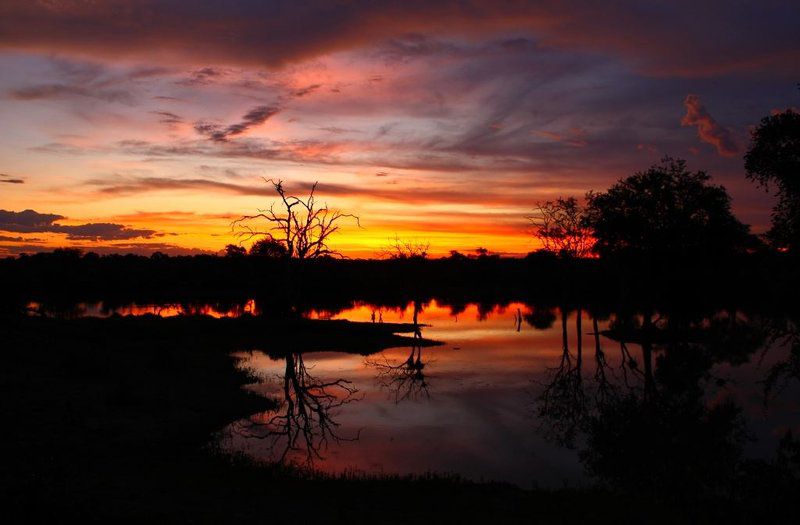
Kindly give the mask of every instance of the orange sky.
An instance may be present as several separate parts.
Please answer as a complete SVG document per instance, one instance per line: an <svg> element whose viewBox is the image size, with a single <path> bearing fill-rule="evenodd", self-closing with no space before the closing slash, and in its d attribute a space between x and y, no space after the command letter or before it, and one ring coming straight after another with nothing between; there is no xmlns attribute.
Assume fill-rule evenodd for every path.
<svg viewBox="0 0 800 525"><path fill-rule="evenodd" d="M597 11L590 2L567 11L554 2L528 3L461 2L343 3L333 10L323 1L274 8L274 2L204 2L202 9L190 3L111 0L100 5L69 1L58 3L8 0L0 10L0 118L7 128L0 145L0 256L70 246L101 252L174 253L217 252L236 239L230 231L230 220L268 206L273 197L263 177L283 179L288 190L302 195L313 182L319 181L318 197L332 207L360 215L362 228L347 223L331 244L353 257L373 257L394 237L430 243L433 256L485 247L502 254L521 255L537 248L524 220L538 201L604 189L617 179L656 163L663 154L687 158L690 169L705 169L732 194L735 213L762 232L769 221L770 198L743 178L742 161L750 127L773 109L798 105L796 83L800 53L796 29L780 2L741 13L712 2L700 9L653 12L624 8Z"/></svg>

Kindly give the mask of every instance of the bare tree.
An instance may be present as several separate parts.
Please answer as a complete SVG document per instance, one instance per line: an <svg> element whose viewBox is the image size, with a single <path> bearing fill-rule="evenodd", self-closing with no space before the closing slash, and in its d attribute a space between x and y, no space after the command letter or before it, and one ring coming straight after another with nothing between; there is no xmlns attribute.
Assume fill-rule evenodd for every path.
<svg viewBox="0 0 800 525"><path fill-rule="evenodd" d="M585 219L585 211L576 198L572 197L560 197L554 201L539 203L534 214L526 217L534 227L533 235L541 241L545 250L562 256L574 258L586 257L591 254L594 241L591 229L586 226Z"/></svg>
<svg viewBox="0 0 800 525"><path fill-rule="evenodd" d="M340 253L330 248L328 244L329 238L339 230L340 220L347 218L353 219L360 228L359 218L355 215L331 209L326 204L319 205L314 194L318 183L314 183L307 198L302 198L286 194L282 180L264 179L272 185L280 199L278 207L283 209L276 210L276 203L271 204L269 208L254 215L246 215L234 221L231 226L242 243L255 238L268 239L282 244L286 250L285 257L297 259L310 259L324 257L343 257ZM262 218L268 222L264 228L252 226L252 222Z"/></svg>
<svg viewBox="0 0 800 525"><path fill-rule="evenodd" d="M311 464L318 459L323 459L322 453L327 447L329 442L354 441L358 439L360 432L352 437L345 437L339 434L339 425L333 418L337 410L347 404L361 399L353 396L358 392L351 382L343 379L333 380L321 380L311 375L304 362L302 353L290 353L285 355L286 365L285 372L281 378L283 395L279 408L275 411L253 416L236 424L233 429L242 436L267 440L270 450L280 462L290 461Z"/></svg>
<svg viewBox="0 0 800 525"><path fill-rule="evenodd" d="M379 255L385 258L398 260L419 259L427 259L430 247L430 243L416 240L404 240L395 235L394 239L389 239L389 244L380 250Z"/></svg>

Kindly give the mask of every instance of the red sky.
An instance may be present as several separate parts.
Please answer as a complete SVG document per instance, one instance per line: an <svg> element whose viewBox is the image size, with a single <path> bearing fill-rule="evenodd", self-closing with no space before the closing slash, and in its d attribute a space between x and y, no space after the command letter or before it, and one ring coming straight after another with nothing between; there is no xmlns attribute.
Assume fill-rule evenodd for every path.
<svg viewBox="0 0 800 525"><path fill-rule="evenodd" d="M4 1L0 6L0 118L5 125L0 159L0 256L70 245L97 251L190 253L195 250L216 251L231 241L230 220L268 206L272 196L262 177L282 178L290 191L302 192L319 180L319 197L331 206L360 215L363 228L346 227L333 245L351 256L374 256L393 236L430 242L433 254L484 247L515 255L535 249L524 220L537 201L599 189L668 155L687 158L691 169L705 169L733 195L736 214L762 232L769 219L770 198L743 179L742 158L750 128L772 110L800 105L796 83L800 75L800 10L795 2L568 2L446 2L106 1Z"/></svg>

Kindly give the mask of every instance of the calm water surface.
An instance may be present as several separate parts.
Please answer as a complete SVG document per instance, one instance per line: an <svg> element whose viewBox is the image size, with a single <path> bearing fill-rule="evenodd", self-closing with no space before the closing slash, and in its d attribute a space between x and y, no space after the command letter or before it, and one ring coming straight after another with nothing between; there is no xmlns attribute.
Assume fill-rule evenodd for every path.
<svg viewBox="0 0 800 525"><path fill-rule="evenodd" d="M618 409L644 421L689 444L703 443L696 457L706 457L735 439L726 435L704 439L719 432L707 424L715 407L732 402L745 425L744 457L771 459L787 429L800 434L800 389L797 381L776 382L765 405L765 384L774 366L787 360L793 344L800 348L796 324L790 334L763 328L773 322L739 313L717 313L676 331L660 315L653 315L656 331L673 339L642 338L640 329L619 336L620 320L613 314L597 321L584 310L562 311L514 303L501 307L467 305L456 310L433 301L394 309L363 304L337 313L311 311L307 317L381 323L398 322L418 325L417 339L442 343L434 347L414 343L369 355L341 352L296 353L290 348L247 348L238 353L242 366L254 370L262 381L249 387L279 402L278 409L235 422L220 433L223 446L261 459L288 462L332 473L350 472L393 474L454 473L473 480L507 481L523 487L577 485L589 482L581 452L623 463L627 456L614 457L639 430L628 427L626 417L604 428L603 420L613 420ZM239 303L105 304L101 302L62 306L28 304L29 314L68 317L127 315L204 315L228 317L259 313L253 300ZM682 458L680 445L665 452L667 461L694 461L690 453ZM650 448L632 448L630 455L658 453L663 444ZM603 437L596 432L612 433L611 448L602 449ZM642 316L632 316L634 326L641 328Z"/></svg>
<svg viewBox="0 0 800 525"><path fill-rule="evenodd" d="M593 321L589 314L572 312L563 319L559 311L537 310L520 303L484 312L472 304L457 315L433 302L416 307L422 337L445 343L441 346L396 348L368 356L329 352L309 353L274 360L257 349L241 353L243 365L256 370L264 382L252 388L281 402L281 408L232 425L224 434L225 446L263 459L289 461L329 472L354 471L372 473L420 474L428 472L455 473L471 479L505 481L524 487L578 485L588 481L578 453L586 444L578 430L569 436L577 411L586 410L608 390L646 397L648 369L640 344L622 344L604 336L595 337ZM708 406L729 400L742 407L750 435L744 451L752 457L771 457L785 429L798 429L797 388L790 388L765 409L762 379L781 354L780 350L755 353L742 365L714 364L701 381L703 402ZM405 309L394 310L362 305L332 316L356 321L413 322L414 306L410 303ZM656 379L660 352L656 346L649 365ZM599 321L598 332L608 328L609 321Z"/></svg>

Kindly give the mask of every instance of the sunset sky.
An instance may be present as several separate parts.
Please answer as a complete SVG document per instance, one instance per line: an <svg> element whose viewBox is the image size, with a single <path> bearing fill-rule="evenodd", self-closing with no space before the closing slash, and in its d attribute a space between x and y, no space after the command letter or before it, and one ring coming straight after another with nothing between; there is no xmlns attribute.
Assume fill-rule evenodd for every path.
<svg viewBox="0 0 800 525"><path fill-rule="evenodd" d="M524 219L538 201L607 188L615 180L656 163L664 154L686 158L691 169L705 169L732 194L735 213L758 233L767 229L771 198L744 178L742 158L752 126L772 111L800 106L800 5L795 1L592 2L416 1L265 1L1 0L0 7L0 211L0 256L72 246L99 252L173 253L216 252L235 240L230 231L230 220L268 206L274 195L262 177L283 179L288 190L302 195L317 180L319 197L332 207L360 215L362 229L348 223L332 245L350 256L371 257L393 237L430 242L433 255L480 247L515 256L537 248Z"/></svg>

